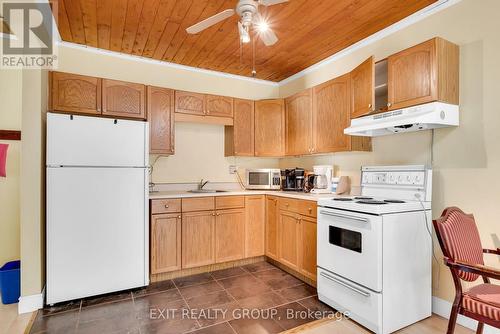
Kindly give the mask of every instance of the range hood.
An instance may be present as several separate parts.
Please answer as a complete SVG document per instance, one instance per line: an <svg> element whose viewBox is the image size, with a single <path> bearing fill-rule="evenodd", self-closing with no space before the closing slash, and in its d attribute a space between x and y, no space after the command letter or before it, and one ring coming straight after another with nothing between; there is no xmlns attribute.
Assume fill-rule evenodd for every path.
<svg viewBox="0 0 500 334"><path fill-rule="evenodd" d="M433 102L425 104L363 117L350 120L352 125L344 130L344 134L355 136L365 136L372 137L400 133L418 131L459 125L459 106L440 102Z"/></svg>

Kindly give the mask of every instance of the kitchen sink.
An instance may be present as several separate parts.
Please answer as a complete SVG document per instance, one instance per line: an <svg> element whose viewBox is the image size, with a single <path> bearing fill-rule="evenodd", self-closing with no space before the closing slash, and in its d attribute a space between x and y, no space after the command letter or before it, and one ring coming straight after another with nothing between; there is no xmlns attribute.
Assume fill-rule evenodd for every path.
<svg viewBox="0 0 500 334"><path fill-rule="evenodd" d="M219 190L203 189L197 189L195 190L190 190L187 192L194 193L215 193L228 192L225 190Z"/></svg>

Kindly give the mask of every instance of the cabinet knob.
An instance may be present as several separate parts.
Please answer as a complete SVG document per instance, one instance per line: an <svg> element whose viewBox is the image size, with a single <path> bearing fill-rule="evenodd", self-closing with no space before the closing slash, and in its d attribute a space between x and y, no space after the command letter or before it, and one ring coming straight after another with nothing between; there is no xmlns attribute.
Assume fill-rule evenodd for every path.
<svg viewBox="0 0 500 334"><path fill-rule="evenodd" d="M216 213L216 216L220 216L220 213Z"/></svg>
<svg viewBox="0 0 500 334"><path fill-rule="evenodd" d="M182 218L180 214L177 218L180 219Z"/></svg>
<svg viewBox="0 0 500 334"><path fill-rule="evenodd" d="M288 208L289 204L289 203L285 203L285 204Z"/></svg>
<svg viewBox="0 0 500 334"><path fill-rule="evenodd" d="M372 108L372 104L370 104L372 103L368 104L368 109L371 109Z"/></svg>
<svg viewBox="0 0 500 334"><path fill-rule="evenodd" d="M308 211L311 212L312 212L312 208L308 208Z"/></svg>
<svg viewBox="0 0 500 334"><path fill-rule="evenodd" d="M392 103L388 102L387 105L387 107L391 107L392 105Z"/></svg>
<svg viewBox="0 0 500 334"><path fill-rule="evenodd" d="M215 216L215 213L212 213L212 216Z"/></svg>
<svg viewBox="0 0 500 334"><path fill-rule="evenodd" d="M169 208L169 205L167 204L166 203L164 207L167 209Z"/></svg>

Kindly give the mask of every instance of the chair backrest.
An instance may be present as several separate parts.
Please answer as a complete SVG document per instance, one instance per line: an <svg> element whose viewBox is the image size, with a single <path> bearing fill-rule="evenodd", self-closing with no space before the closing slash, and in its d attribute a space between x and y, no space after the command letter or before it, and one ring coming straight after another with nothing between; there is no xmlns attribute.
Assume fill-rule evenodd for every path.
<svg viewBox="0 0 500 334"><path fill-rule="evenodd" d="M434 226L444 255L454 261L461 261L477 265L482 265L484 264L482 247L479 234L475 222L473 215L465 213L457 207L451 207L444 210L440 218L433 221ZM480 275L462 271L458 271L458 276L465 281L475 281Z"/></svg>

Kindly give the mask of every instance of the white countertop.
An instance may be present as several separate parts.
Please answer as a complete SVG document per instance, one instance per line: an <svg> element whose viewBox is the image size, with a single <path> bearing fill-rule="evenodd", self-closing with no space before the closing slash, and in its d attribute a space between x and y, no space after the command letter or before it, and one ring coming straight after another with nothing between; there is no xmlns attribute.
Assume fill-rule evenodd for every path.
<svg viewBox="0 0 500 334"><path fill-rule="evenodd" d="M328 194L315 194L299 192L280 191L262 190L231 190L227 191L214 193L193 193L186 191L163 191L153 192L149 194L149 199L158 199L181 198L206 197L219 196L256 195L270 195L304 200L317 201L323 198L329 198L338 197L338 195L332 193Z"/></svg>

